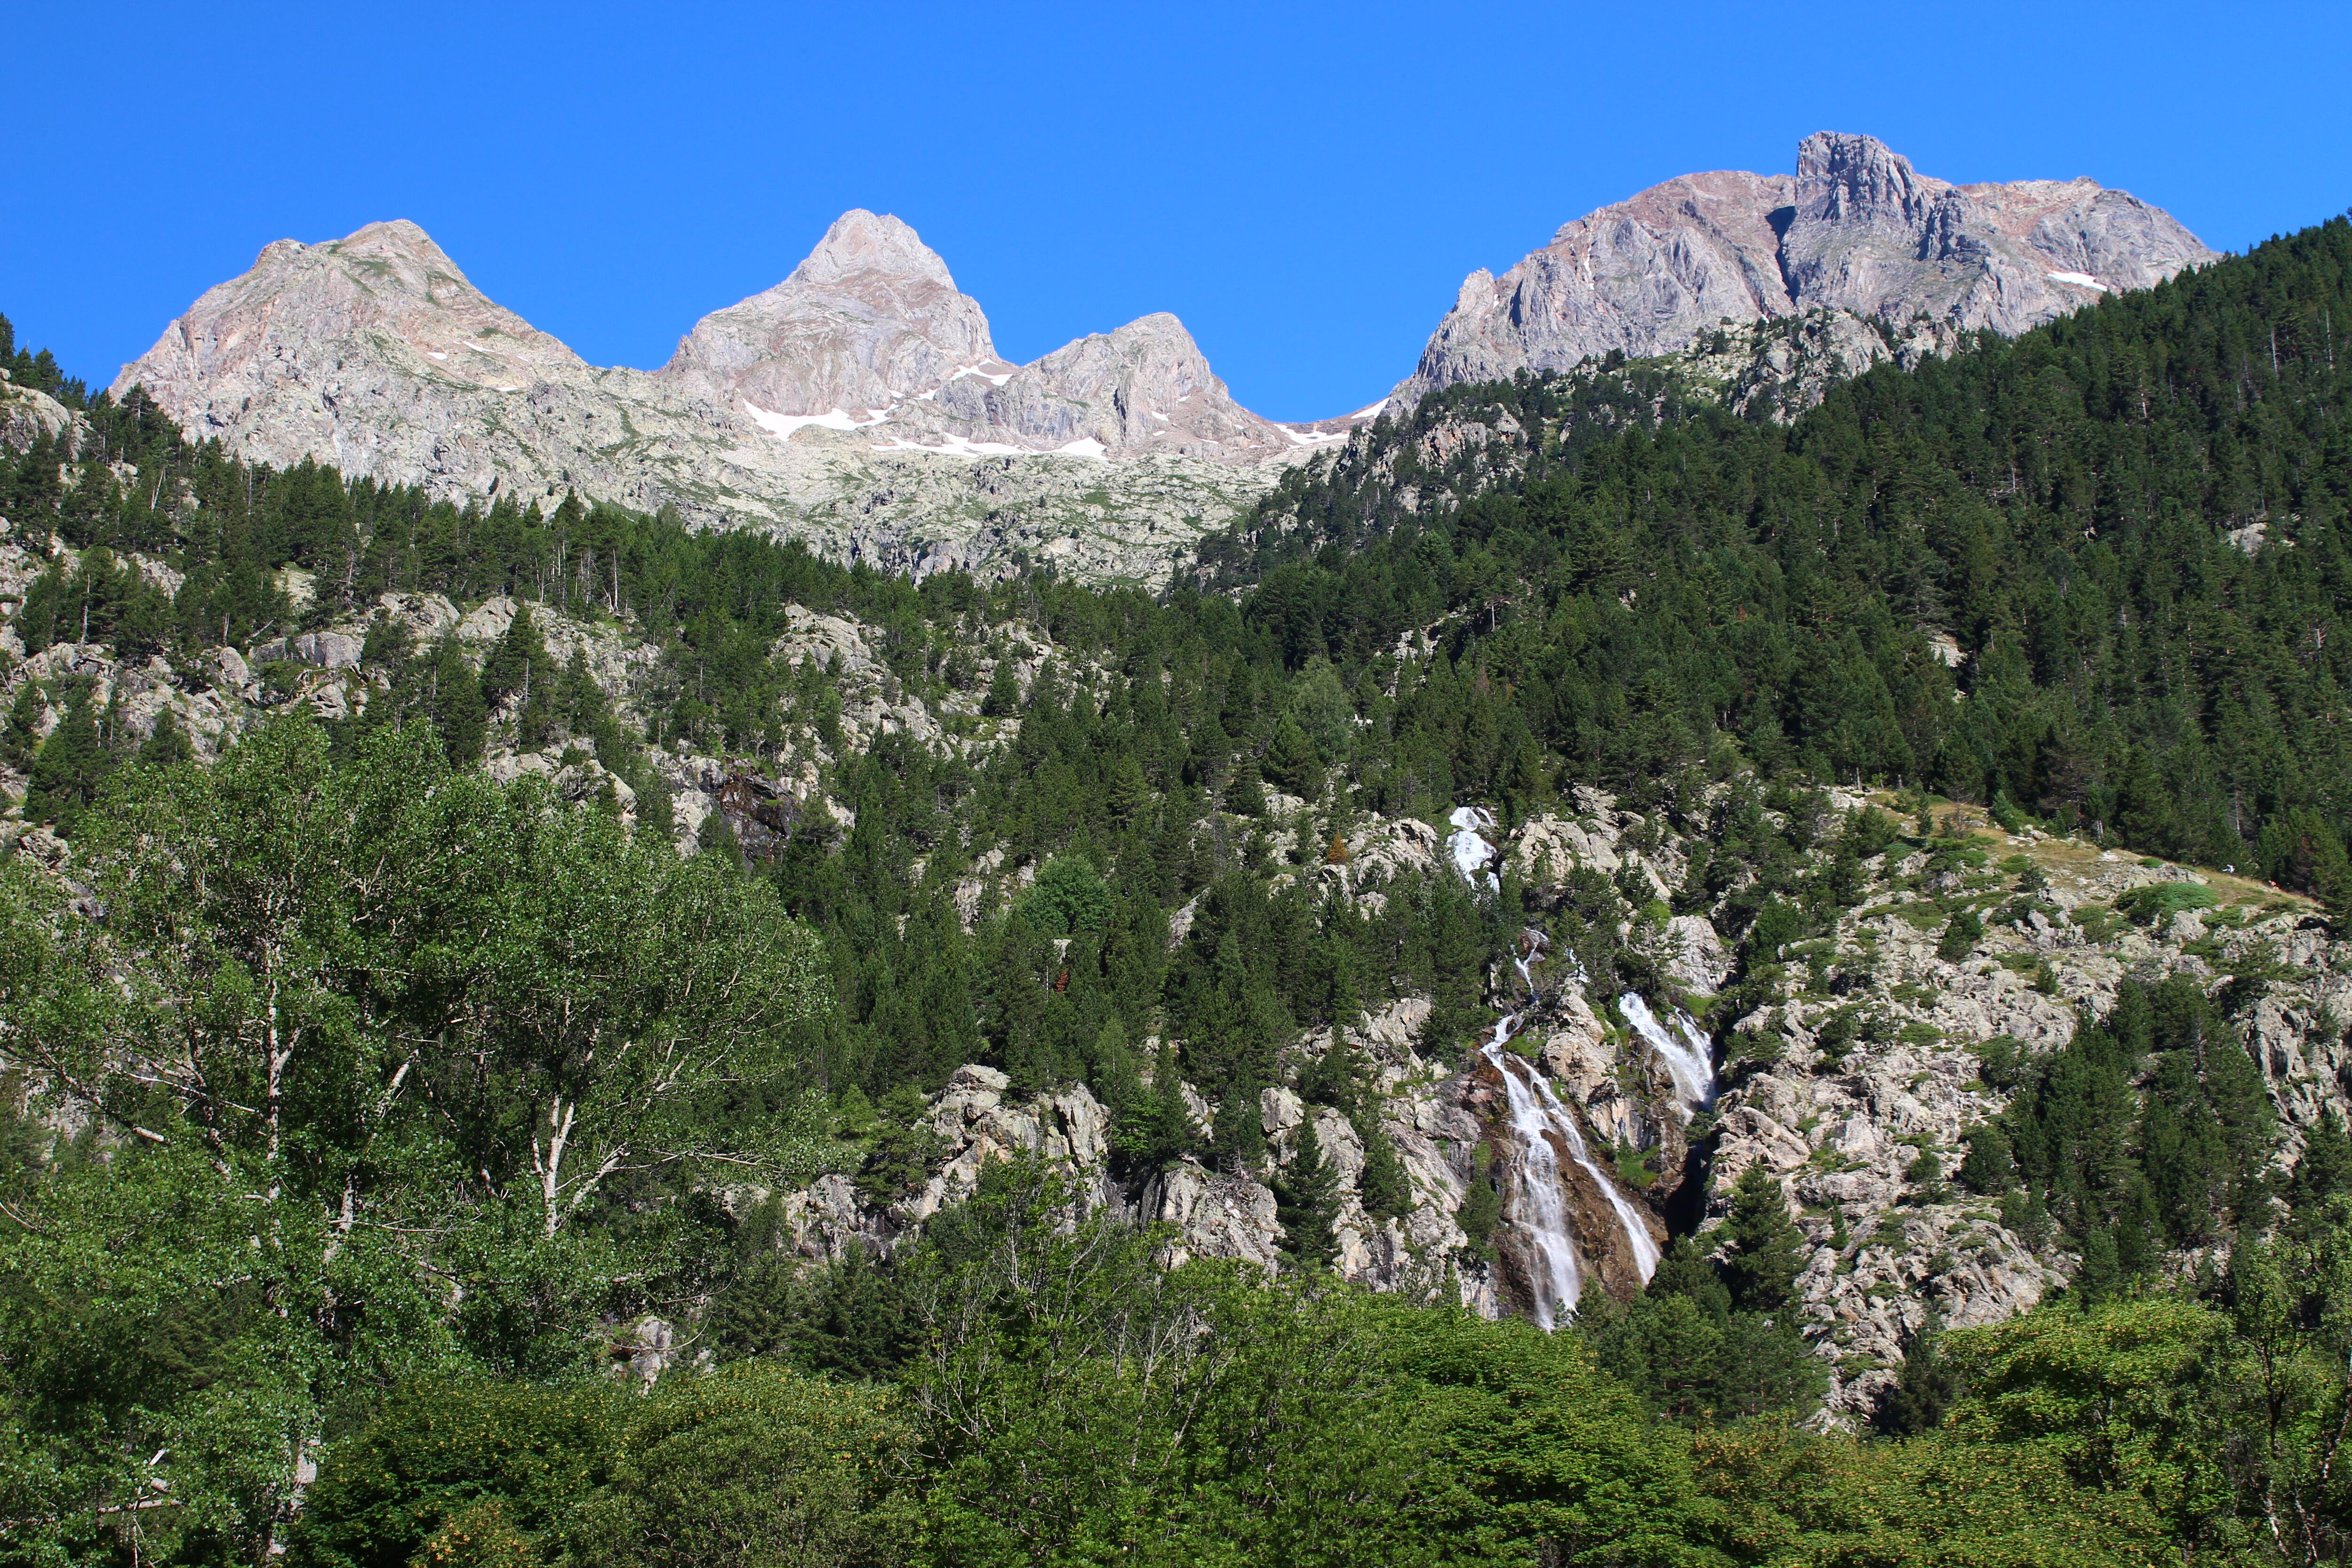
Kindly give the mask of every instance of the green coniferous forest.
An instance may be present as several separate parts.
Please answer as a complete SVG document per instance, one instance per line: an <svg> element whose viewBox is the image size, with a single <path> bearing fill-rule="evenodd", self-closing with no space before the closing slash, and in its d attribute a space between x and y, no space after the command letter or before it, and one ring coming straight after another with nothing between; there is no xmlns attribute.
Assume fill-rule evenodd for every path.
<svg viewBox="0 0 2352 1568"><path fill-rule="evenodd" d="M917 584L750 533L706 533L563 495L458 506L309 465L277 472L191 444L146 400L93 397L0 325L5 368L84 416L88 438L0 453L0 514L43 559L11 623L28 658L68 642L185 670L359 616L388 592L527 605L482 659L378 616L361 656L382 696L335 722L287 708L205 764L176 728L139 738L71 672L16 682L0 749L67 854L0 866L0 1563L369 1564L1290 1563L1990 1564L2341 1563L2352 1556L2352 1142L2332 1119L2289 1146L2239 1029L2267 976L2132 981L2058 1049L1983 1053L2008 1108L1912 1170L2071 1248L2068 1287L2006 1323L1922 1326L1866 1429L1811 1424L1826 1374L1792 1321L1803 1247L1773 1179L1751 1165L1717 1227L1676 1238L1647 1289L1549 1334L1459 1308L1439 1258L1420 1288L1371 1293L1333 1275L1332 1156L1308 1123L1276 1189L1284 1268L1186 1259L1039 1161L1003 1160L888 1255L793 1256L780 1195L824 1173L885 1204L917 1191L939 1157L924 1100L973 1062L1031 1091L1084 1083L1112 1115L1110 1183L1134 1194L1176 1159L1264 1169L1255 1118L1193 1119L1175 1086L1242 1105L1280 1082L1285 1043L1407 995L1431 1000L1423 1049L1447 1062L1475 1047L1518 932L1536 926L1604 993L1646 987L1650 890L1583 871L1545 909L1516 878L1484 896L1451 869L1395 879L1376 910L1320 892L1304 841L1343 858L1351 824L1489 802L1507 824L1597 784L1704 846L1670 911L1709 917L1735 962L1711 1023L1759 1006L1898 839L1958 859L1965 847L1874 812L1831 813L1826 784L1942 799L2352 906L2345 647L2352 391L2332 320L2352 299L2352 224L2340 219L2024 334L1856 377L1787 422L1734 417L1664 363L1446 391L1288 479L1165 595L939 573ZM757 766L843 722L835 674L772 656L793 608L855 617L912 699L962 695L999 745L834 744L821 806L758 843L719 814L677 852L659 761L683 748ZM646 639L658 656L625 695L548 648L557 618ZM636 805L486 772L490 752L591 749ZM1297 1086L1307 1104L1352 1111L1375 1088L1336 1049ZM1036 874L964 916L956 891L983 850ZM1361 1150L1367 1205L1415 1201L1378 1135ZM1034 628L1049 657L974 658L1003 626ZM1269 791L1313 814L1311 836L1273 836ZM1460 1218L1477 1247L1495 1194L1475 1184ZM2176 914L2161 888L2117 922Z"/></svg>

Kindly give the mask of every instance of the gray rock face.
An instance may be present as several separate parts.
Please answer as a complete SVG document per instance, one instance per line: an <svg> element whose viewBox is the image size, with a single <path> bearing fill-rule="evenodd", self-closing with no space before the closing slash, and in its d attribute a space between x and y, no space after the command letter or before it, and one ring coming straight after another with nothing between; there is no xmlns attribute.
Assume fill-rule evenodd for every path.
<svg viewBox="0 0 2352 1568"><path fill-rule="evenodd" d="M1795 176L1718 172L1682 176L1563 226L1550 243L1500 277L1473 272L1399 395L1408 402L1436 387L1530 371L1559 371L1616 350L1634 358L1682 350L1713 329L1824 310L1903 323L1922 313L1944 329L2018 331L2087 303L2105 290L2149 287L2214 254L2162 210L2085 179L1958 186L1921 174L1874 138L1821 132L1801 144Z"/></svg>
<svg viewBox="0 0 2352 1568"><path fill-rule="evenodd" d="M330 244L273 243L247 274L210 289L113 384L118 397L140 384L196 439L218 438L240 457L285 467L309 458L452 500L507 496L542 502L569 489L650 511L667 504L699 526L756 526L803 539L822 553L918 574L947 565L989 571L1039 558L1082 580L1161 582L1192 542L1267 489L1280 462L1345 438L1276 426L1236 405L1176 319L1156 314L1016 368L995 355L984 315L906 224L861 211L845 215L782 284L702 321L660 372L596 367L485 297L414 223L378 223Z"/></svg>

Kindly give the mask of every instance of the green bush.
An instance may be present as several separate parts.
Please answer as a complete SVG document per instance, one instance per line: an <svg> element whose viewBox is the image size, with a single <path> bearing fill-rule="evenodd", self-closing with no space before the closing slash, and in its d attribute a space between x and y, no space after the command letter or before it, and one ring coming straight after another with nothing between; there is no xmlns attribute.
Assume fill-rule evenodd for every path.
<svg viewBox="0 0 2352 1568"><path fill-rule="evenodd" d="M2181 911L2214 907L2219 900L2210 888L2195 882L2163 882L2135 889L2119 896L2113 903L2117 911L2141 925L2161 927Z"/></svg>
<svg viewBox="0 0 2352 1568"><path fill-rule="evenodd" d="M914 1442L913 1431L881 1394L868 1388L828 1384L771 1363L743 1363L708 1377L677 1379L659 1387L626 1434L625 1448L607 1485L586 1500L570 1534L573 1560L586 1568L859 1568L905 1562L908 1543L898 1493Z"/></svg>
<svg viewBox="0 0 2352 1568"><path fill-rule="evenodd" d="M616 1447L625 1399L612 1384L591 1383L558 1385L433 1378L415 1381L393 1394L367 1426L331 1448L288 1544L291 1568L404 1568L448 1523L490 1500L501 1504L495 1521L479 1518L481 1536L537 1538L562 1525L583 1497L604 1479Z"/></svg>
<svg viewBox="0 0 2352 1568"><path fill-rule="evenodd" d="M1983 935L1983 921L1973 910L1962 910L1953 914L1948 922L1937 947L1937 957L1948 963L1958 963L1966 960Z"/></svg>

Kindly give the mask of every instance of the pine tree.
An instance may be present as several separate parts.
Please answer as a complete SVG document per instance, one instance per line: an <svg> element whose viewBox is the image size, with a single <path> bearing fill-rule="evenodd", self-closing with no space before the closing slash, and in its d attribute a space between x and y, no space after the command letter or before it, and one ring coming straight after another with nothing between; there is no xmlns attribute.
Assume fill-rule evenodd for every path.
<svg viewBox="0 0 2352 1568"><path fill-rule="evenodd" d="M1786 1199L1780 1184L1758 1163L1750 1163L1735 1184L1731 1212L1724 1227L1727 1239L1721 1269L1736 1310L1769 1314L1788 1304L1794 1281L1802 1269L1801 1235L1787 1214Z"/></svg>
<svg viewBox="0 0 2352 1568"><path fill-rule="evenodd" d="M982 706L982 715L988 717L1009 717L1016 715L1021 710L1021 692L1014 661L1009 658L1002 658L997 662Z"/></svg>
<svg viewBox="0 0 2352 1568"><path fill-rule="evenodd" d="M1962 1185L1981 1196L1998 1196L2011 1190L2017 1184L2017 1172L2011 1142L1997 1123L1986 1122L1969 1130L1965 1138L1968 1151L1956 1175Z"/></svg>
<svg viewBox="0 0 2352 1568"><path fill-rule="evenodd" d="M722 809L714 806L703 818L698 831L698 853L714 856L730 866L740 868L746 861L739 839Z"/></svg>
<svg viewBox="0 0 2352 1568"><path fill-rule="evenodd" d="M164 709L157 714L150 734L139 750L137 760L143 767L168 767L190 761L194 756L193 746L170 709Z"/></svg>
<svg viewBox="0 0 2352 1568"><path fill-rule="evenodd" d="M514 696L528 693L534 684L545 687L544 671L550 661L528 603L518 603L504 637L487 658L478 679L485 701L494 709Z"/></svg>
<svg viewBox="0 0 2352 1568"><path fill-rule="evenodd" d="M2308 1230L2323 1215L2328 1199L2352 1190L2352 1140L2333 1107L2326 1108L2307 1137L2304 1152L2289 1179L2288 1196L2298 1227Z"/></svg>
<svg viewBox="0 0 2352 1568"><path fill-rule="evenodd" d="M1338 1253L1339 1173L1323 1152L1316 1130L1316 1119L1310 1112L1302 1124L1291 1161L1279 1170L1273 1184L1276 1199L1276 1220L1283 1232L1282 1256L1295 1268L1316 1270L1328 1266Z"/></svg>
<svg viewBox="0 0 2352 1568"><path fill-rule="evenodd" d="M1106 793L1106 804L1115 824L1130 825L1139 821L1151 802L1151 792L1148 778L1132 752L1122 752L1113 764Z"/></svg>
<svg viewBox="0 0 2352 1568"><path fill-rule="evenodd" d="M18 771L28 770L41 742L38 726L47 708L37 682L27 679L20 681L7 714L5 728L0 730L0 763Z"/></svg>
<svg viewBox="0 0 2352 1568"><path fill-rule="evenodd" d="M1286 714L1277 723L1264 763L1264 773L1286 792L1312 801L1321 795L1324 775L1313 743L1295 721Z"/></svg>
<svg viewBox="0 0 2352 1568"><path fill-rule="evenodd" d="M1937 1304L1929 1300L1921 1328L1907 1337L1895 1384L1883 1394L1873 1418L1874 1426L1885 1435L1908 1437L1929 1432L1939 1426L1959 1391L1957 1373L1940 1356L1941 1321Z"/></svg>
<svg viewBox="0 0 2352 1568"><path fill-rule="evenodd" d="M441 639L427 674L427 693L431 714L451 763L467 767L481 760L487 737L488 710L478 681L453 635Z"/></svg>
<svg viewBox="0 0 2352 1568"><path fill-rule="evenodd" d="M86 695L70 702L63 721L42 743L32 763L24 813L28 819L52 822L60 835L69 837L83 813L95 802L104 780L112 772L113 759L103 746Z"/></svg>

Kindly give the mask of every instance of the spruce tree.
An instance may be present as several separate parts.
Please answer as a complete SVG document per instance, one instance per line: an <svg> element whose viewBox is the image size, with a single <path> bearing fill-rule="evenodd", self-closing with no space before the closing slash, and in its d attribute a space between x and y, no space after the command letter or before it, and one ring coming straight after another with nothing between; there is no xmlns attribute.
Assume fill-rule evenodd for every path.
<svg viewBox="0 0 2352 1568"><path fill-rule="evenodd" d="M33 761L24 812L27 819L52 822L60 835L69 837L83 813L93 804L105 779L112 772L113 759L103 746L86 695L72 701L63 721L42 743Z"/></svg>
<svg viewBox="0 0 2352 1568"><path fill-rule="evenodd" d="M1959 1391L1956 1371L1940 1357L1941 1321L1937 1305L1930 1300L1922 1326L1906 1339L1896 1383L1883 1394L1873 1417L1874 1426L1889 1436L1910 1436L1930 1432L1939 1426Z"/></svg>
<svg viewBox="0 0 2352 1568"><path fill-rule="evenodd" d="M1789 1302L1794 1281L1802 1269L1801 1235L1788 1215L1782 1186L1758 1163L1745 1168L1734 1187L1732 1209L1724 1227L1727 1239L1721 1269L1736 1310L1766 1314L1776 1312Z"/></svg>
<svg viewBox="0 0 2352 1568"><path fill-rule="evenodd" d="M1282 1255L1294 1268L1316 1270L1328 1266L1338 1254L1339 1172L1323 1152L1316 1130L1316 1119L1310 1112L1302 1124L1291 1161L1279 1170L1273 1184L1276 1199L1276 1220L1283 1232Z"/></svg>
<svg viewBox="0 0 2352 1568"><path fill-rule="evenodd" d="M170 709L158 712L149 736L139 750L137 760L142 765L152 767L168 767L190 761L194 756L193 746Z"/></svg>
<svg viewBox="0 0 2352 1568"><path fill-rule="evenodd" d="M37 683L29 679L20 681L6 717L5 728L0 728L0 763L17 771L28 770L42 740L38 727L47 707Z"/></svg>

